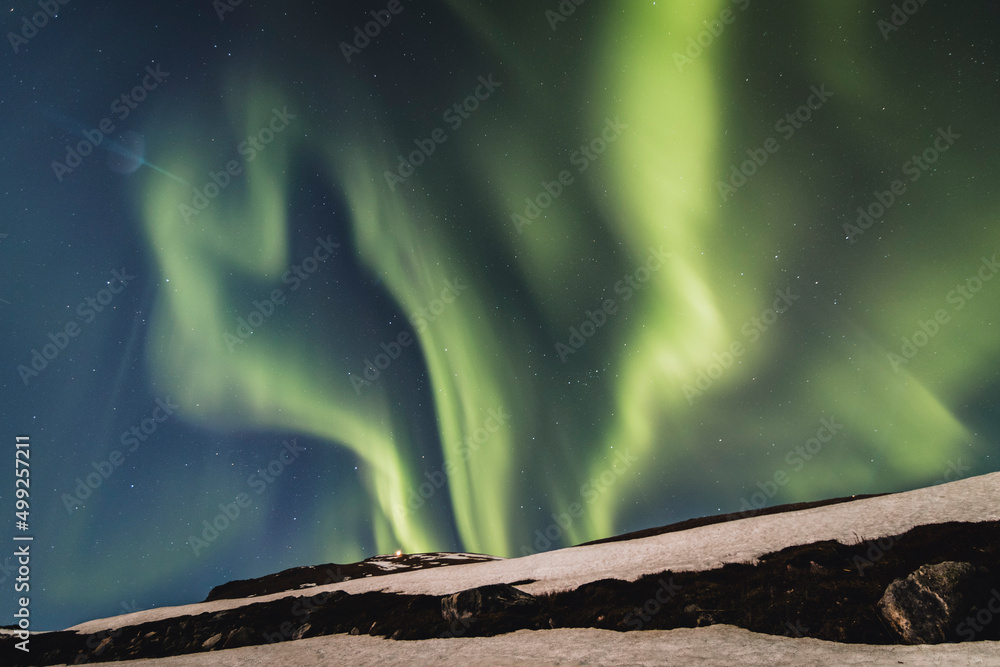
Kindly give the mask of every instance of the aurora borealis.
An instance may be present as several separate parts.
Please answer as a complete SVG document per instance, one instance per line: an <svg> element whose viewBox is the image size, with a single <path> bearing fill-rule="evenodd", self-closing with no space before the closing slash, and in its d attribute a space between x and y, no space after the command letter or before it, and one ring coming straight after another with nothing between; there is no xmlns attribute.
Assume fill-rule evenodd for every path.
<svg viewBox="0 0 1000 667"><path fill-rule="evenodd" d="M67 3L29 38L20 35L39 3L16 2L8 16L0 108L7 116L0 243L4 438L30 434L33 443L34 599L36 629L56 629L89 618L202 598L211 586L299 565L354 561L377 553L462 550L510 557L689 518L758 505L908 489L996 470L1000 421L996 197L998 64L991 3L715 0L675 2L483 2L213 3L167 7ZM68 173L52 168L89 137L52 122L47 108L83 123L92 138L145 140L144 165L128 175L108 170L102 150L92 150ZM0 486L0 507L13 511L11 478ZM141 85L148 67L166 73L154 89ZM110 109L124 94L132 102L124 119ZM9 571L0 570L5 601L12 599Z"/></svg>

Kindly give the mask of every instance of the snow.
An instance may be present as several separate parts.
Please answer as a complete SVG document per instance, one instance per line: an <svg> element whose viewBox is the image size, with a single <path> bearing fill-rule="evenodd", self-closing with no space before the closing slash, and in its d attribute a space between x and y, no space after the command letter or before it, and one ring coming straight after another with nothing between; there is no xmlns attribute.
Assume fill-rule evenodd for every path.
<svg viewBox="0 0 1000 667"><path fill-rule="evenodd" d="M310 595L340 589L352 594L371 591L442 595L489 584L536 580L517 588L534 595L576 588L582 584L607 578L634 580L644 575L666 571L699 571L747 561L786 547L833 539L846 544L903 533L918 525L946 522L1000 520L1000 473L994 473L902 493L791 512L755 517L639 539L562 549L523 557L396 573L256 597L254 603L298 595ZM185 615L219 611L246 605L246 599L230 599L173 607L156 608L105 619L92 620L69 628L86 633Z"/></svg>
<svg viewBox="0 0 1000 667"><path fill-rule="evenodd" d="M474 562L505 560L497 557L480 554L472 554L460 552L443 553L403 554L397 555L381 555L365 559L363 563L376 567L384 572L407 571L417 567L427 567L434 566L440 563L455 564ZM374 576L370 572L362 576ZM421 562L426 564L421 566Z"/></svg>
<svg viewBox="0 0 1000 667"><path fill-rule="evenodd" d="M701 628L623 633L594 629L524 630L491 638L437 639L418 641L394 641L375 637L336 635L280 643L149 660L113 663L130 667L264 667L279 665L310 667L341 665L382 667L420 665L485 667L571 665L697 665L706 667L831 665L837 666L905 664L909 667L1000 665L1000 642L980 642L948 645L898 646L849 645L806 638L790 638L759 634L731 626L719 625Z"/></svg>

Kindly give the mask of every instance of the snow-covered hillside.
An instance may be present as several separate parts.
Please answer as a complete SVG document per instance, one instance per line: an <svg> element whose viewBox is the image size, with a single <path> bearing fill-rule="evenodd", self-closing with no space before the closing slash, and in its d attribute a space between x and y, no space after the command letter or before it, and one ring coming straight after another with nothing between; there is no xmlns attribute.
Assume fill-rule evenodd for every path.
<svg viewBox="0 0 1000 667"><path fill-rule="evenodd" d="M333 665L726 665L1000 665L1000 641L908 646L854 644L780 635L785 612L763 634L724 624L731 621L683 621L627 633L593 627L622 629L621 616L632 609L626 588L639 586L640 601L650 596L641 577L667 572L686 583L674 610L716 611L716 605L752 609L753 618L787 603L791 592L814 572L827 592L836 572L850 586L867 575L844 574L845 560L834 566L823 555L868 552L858 541L898 535L900 543L873 571L902 554L917 562L894 570L862 605L841 618L831 613L838 603L825 593L787 616L791 622L804 610L814 612L809 623L835 623L833 631L819 636L840 638L850 620L880 629L873 605L889 583L924 563L944 560L945 552L975 560L992 570L999 535L995 522L1000 520L1000 472L915 491L788 511L652 535L558 550L521 558L495 560L468 554L387 555L343 567L352 579L330 584L314 583L317 567L296 568L259 579L223 585L226 593L248 595L88 621L70 629L80 633L43 633L32 636L38 655L13 654L16 664L37 664L33 658L52 664L74 657L93 663L102 658L172 655L126 662L151 667L290 665L301 667ZM574 611L579 600L590 615L577 617L578 626L556 613L556 603L526 626L481 626L450 638L414 639L439 636L445 600L420 598L466 591L490 584L516 584L519 590L538 596L533 601L570 599ZM726 574L723 604L690 605L699 581L716 578ZM352 594L318 595L331 603L307 619L294 606L319 599L293 599L335 591ZM393 629L432 628L432 634L411 634L408 641L382 639ZM759 607L746 607L748 595L778 587L779 594ZM322 610L347 619L332 628ZM375 599L393 606L365 607L362 601ZM411 595L407 598L390 595L356 595L378 591ZM269 638L280 625L291 626L276 639ZM760 558L759 566L723 565L753 562ZM259 595L290 585L292 590ZM483 611L481 623L489 623L489 612ZM619 620L601 622L609 613ZM786 556L774 553L793 546ZM598 590L611 597L591 597Z"/></svg>
<svg viewBox="0 0 1000 667"><path fill-rule="evenodd" d="M743 667L862 666L952 667L1000 665L1000 641L928 646L881 646L851 645L806 638L792 638L759 634L731 626L718 625L700 628L624 633L594 629L524 630L496 637L410 641L394 641L377 637L337 635L151 660L130 661L113 664L134 667L401 667L460 665L464 667L546 667L558 665Z"/></svg>
<svg viewBox="0 0 1000 667"><path fill-rule="evenodd" d="M582 584L608 578L633 581L641 576L666 571L698 571L746 561L786 547L833 539L845 544L902 533L918 525L947 522L1000 520L1000 473L993 473L928 488L799 511L757 517L632 540L576 547L517 558L398 573L255 597L251 604L293 595L314 595L320 592L341 589L352 594L371 591L442 595L489 584L535 580L517 588L534 595L576 588ZM249 603L243 598L147 610L83 623L70 628L82 632L92 632L178 616L230 609Z"/></svg>

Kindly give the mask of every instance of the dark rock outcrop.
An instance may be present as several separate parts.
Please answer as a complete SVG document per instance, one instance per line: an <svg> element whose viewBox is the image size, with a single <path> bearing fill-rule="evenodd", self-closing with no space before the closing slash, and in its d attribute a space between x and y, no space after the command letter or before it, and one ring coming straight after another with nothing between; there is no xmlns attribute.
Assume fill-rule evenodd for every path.
<svg viewBox="0 0 1000 667"><path fill-rule="evenodd" d="M537 605L538 601L535 597L506 584L496 584L462 591L442 598L441 603L442 616L446 622L463 621L484 615L501 612L514 608L526 609Z"/></svg>
<svg viewBox="0 0 1000 667"><path fill-rule="evenodd" d="M352 564L329 563L325 565L297 567L253 579L232 581L212 588L205 601L257 597L285 591L297 590L355 579L392 574L406 571L497 560L497 557L475 554L422 553L377 556Z"/></svg>
<svg viewBox="0 0 1000 667"><path fill-rule="evenodd" d="M983 590L988 590L987 571L965 562L946 561L938 564L922 566L906 577L897 579L890 584L878 604L879 611L904 642L911 644L931 644L957 640L957 627L968 614Z"/></svg>

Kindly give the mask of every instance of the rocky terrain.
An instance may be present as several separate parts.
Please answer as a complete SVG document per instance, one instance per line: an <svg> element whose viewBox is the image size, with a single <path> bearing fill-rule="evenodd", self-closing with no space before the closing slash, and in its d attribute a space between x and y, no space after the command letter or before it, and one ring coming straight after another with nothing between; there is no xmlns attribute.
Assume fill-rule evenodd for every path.
<svg viewBox="0 0 1000 667"><path fill-rule="evenodd" d="M518 590L531 580L488 585L444 596L375 592L352 594L339 590L302 595L301 589L346 579L493 559L469 554L414 554L378 557L354 564L299 568L249 581L232 582L213 589L208 599L248 598L246 605L223 611L183 616L90 633L67 631L33 635L30 656L14 649L15 636L5 636L0 643L0 663L7 665L75 664L169 656L301 639L338 633L380 636L398 640L491 636L523 629L600 628L622 632L727 624L762 633L815 638L847 643L886 644L1000 639L1000 521L956 522L919 526L903 534L849 544L827 541L786 548L751 561L698 572L660 572L629 581L613 579L595 581L567 591L535 596ZM252 597L294 588L301 590L297 596L254 602Z"/></svg>

